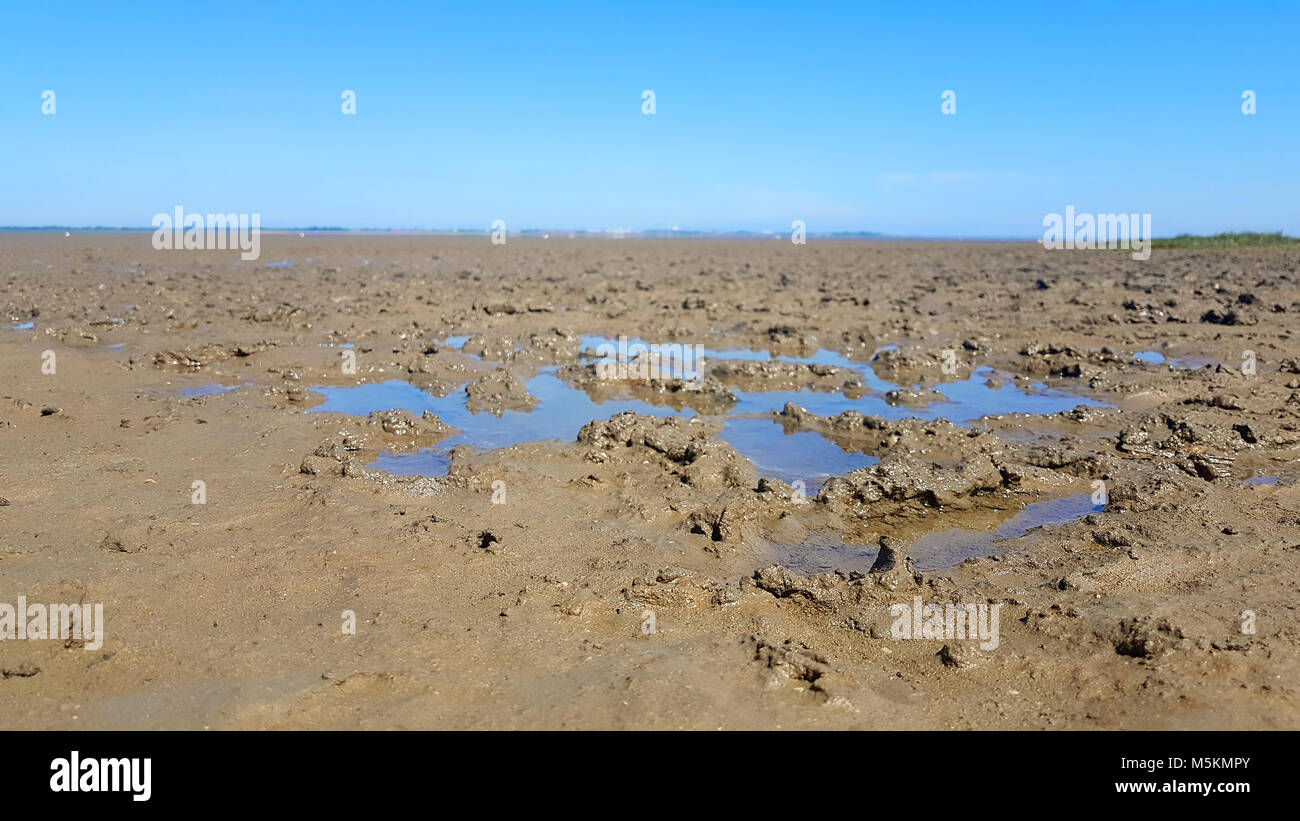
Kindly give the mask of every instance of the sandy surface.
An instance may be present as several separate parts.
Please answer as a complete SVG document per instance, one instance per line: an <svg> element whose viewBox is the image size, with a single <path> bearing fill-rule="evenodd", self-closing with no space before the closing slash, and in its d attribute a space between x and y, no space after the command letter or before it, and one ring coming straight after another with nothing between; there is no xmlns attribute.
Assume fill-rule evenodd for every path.
<svg viewBox="0 0 1300 821"><path fill-rule="evenodd" d="M1300 728L1297 571L1300 566L1300 286L1296 251L1157 252L1145 263L1118 252L1049 252L1030 244L539 240L381 236L263 236L261 260L241 263L236 252L154 252L147 235L0 235L0 602L103 602L104 646L91 651L75 640L0 640L0 727L28 728ZM798 496L715 435L736 395L770 389L873 393L844 368L720 363L699 392L668 383L612 385L591 380L580 333L759 350L803 358L823 348L865 363L900 387L890 407L932 407L933 389L985 367L1027 391L1038 381L1097 405L1040 416L1007 415L968 425L786 410L771 422L881 459ZM437 415L306 413L325 399L311 387L404 380L438 398L468 393L478 413L529 411L528 381L546 367L596 400L620 396L701 412L695 420L591 414L562 438L494 450L450 449L448 475L397 477L369 467L381 453L420 452L455 433ZM957 640L895 640L889 606L930 602L1002 604L997 649ZM944 566L943 531L993 532L1029 505L1090 494L1099 480L1108 498L1106 508L996 544L999 555ZM869 572L883 538L895 553L894 568ZM238 389L190 398L180 391L216 383ZM1133 362L1134 353L1155 350L1166 364ZM42 373L43 351L55 352L56 373ZM356 354L357 374L343 374L344 351ZM1244 351L1254 352L1255 374L1242 374ZM355 635L344 632L344 610L356 613ZM194 481L205 483L205 504L193 504Z"/></svg>

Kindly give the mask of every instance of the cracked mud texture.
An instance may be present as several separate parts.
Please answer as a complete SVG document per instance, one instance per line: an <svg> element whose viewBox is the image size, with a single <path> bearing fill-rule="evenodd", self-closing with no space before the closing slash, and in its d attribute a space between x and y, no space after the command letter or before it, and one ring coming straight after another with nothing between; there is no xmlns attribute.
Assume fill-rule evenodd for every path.
<svg viewBox="0 0 1300 821"><path fill-rule="evenodd" d="M479 238L264 235L260 262L221 252L157 252L146 234L4 235L0 242L0 452L0 602L103 602L105 643L94 652L71 640L0 641L0 722L7 728L803 728L1300 728L1300 491L1300 256L1293 250L1157 251L1144 263L1119 252L1049 252L1031 244L848 242L513 240L499 248ZM882 459L806 493L760 472L717 435L734 390L866 390L843 368L722 362L697 396L668 383L625 387L653 404L699 408L705 419L661 419L635 414L575 420L572 440L527 442L491 452L456 446L445 477L395 476L367 467L376 451L414 452L456 432L437 417L396 412L356 416L304 412L324 401L309 386L404 380L442 397L461 390L484 413L528 410L527 380L549 365L596 399L618 387L595 382L578 340L583 333L806 358L822 347L875 366L905 407L925 405L934 387L986 366L1023 388L1037 382L1106 404L1041 417L1011 413L967 423L887 419L851 412L827 419L794 407L770 416L789 432L808 431ZM991 530L1030 503L1091 491L1099 480L1108 492L1107 508L1000 543L998 555L920 573L908 547L932 530ZM917 597L929 604L1002 604L997 649L956 640L894 640L889 608ZM773 561L773 547L842 540L863 567L810 575ZM215 383L235 390L187 399L179 391ZM190 503L195 479L206 483L206 505ZM56 352L57 373L41 373L44 350ZM356 635L341 632L343 611L356 613ZM344 350L356 355L356 373L343 373Z"/></svg>

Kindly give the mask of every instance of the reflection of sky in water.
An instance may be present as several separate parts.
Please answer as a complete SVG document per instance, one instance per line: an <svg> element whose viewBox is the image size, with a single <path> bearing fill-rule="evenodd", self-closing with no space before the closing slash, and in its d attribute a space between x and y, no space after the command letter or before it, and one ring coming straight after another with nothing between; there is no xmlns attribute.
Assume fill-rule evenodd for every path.
<svg viewBox="0 0 1300 821"><path fill-rule="evenodd" d="M832 442L811 431L802 431L786 434L783 428L775 419L729 419L720 437L749 459L763 476L771 476L787 482L802 481L806 482L805 493L810 496L815 494L826 478L846 473L876 463L879 458L858 452L848 453Z"/></svg>
<svg viewBox="0 0 1300 821"><path fill-rule="evenodd" d="M1157 365L1168 363L1169 366L1176 370L1197 370L1213 363L1212 359L1200 356L1187 356L1167 358L1161 353L1156 351L1142 351L1135 354L1133 359L1138 362Z"/></svg>
<svg viewBox="0 0 1300 821"><path fill-rule="evenodd" d="M951 529L927 533L914 541L907 549L919 571L933 571L951 567L969 558L993 556L998 553L996 541L1021 537L1034 527L1064 523L1104 508L1093 505L1090 493L1082 493L1029 504L1017 514L992 530ZM836 538L822 535L811 535L800 544L772 544L767 547L772 560L789 568L806 573L820 573L838 570L868 572L878 553L877 546L845 543Z"/></svg>
<svg viewBox="0 0 1300 821"><path fill-rule="evenodd" d="M395 475L441 476L446 474L450 465L450 459L447 453L436 449L422 448L415 452L393 454L383 450L374 461L367 466Z"/></svg>
<svg viewBox="0 0 1300 821"><path fill-rule="evenodd" d="M1246 479L1244 483L1248 485L1273 485L1278 484L1278 477L1260 474L1256 474Z"/></svg>
<svg viewBox="0 0 1300 821"><path fill-rule="evenodd" d="M677 415L687 419L697 414L688 408L680 412L634 399L617 399L596 403L584 392L569 386L554 375L555 367L549 367L527 382L528 391L540 401L532 411L507 410L499 417L489 413L468 412L463 388L444 397L436 397L400 380L343 387L317 386L312 389L326 397L326 402L307 411L364 415L376 410L401 409L419 416L427 410L461 431L437 443L436 447L409 454L385 454L369 466L398 474L444 475L447 469L446 452L457 445L469 445L484 451L532 441L549 440L573 441L581 427L592 420L604 420L627 410L658 417ZM772 476L791 482L802 479L813 494L827 476L841 474L879 461L874 457L858 453L849 454L816 433L805 431L787 435L779 424L769 419L727 419L721 436L756 465L761 475Z"/></svg>
<svg viewBox="0 0 1300 821"><path fill-rule="evenodd" d="M842 354L826 349L819 349L809 357L773 356L767 350L735 349L716 350L703 348L701 352L706 363L710 360L743 361L778 361L796 364L820 364L837 366L856 372L863 377L865 384L873 390L884 392L898 387L877 378L869 364L852 361ZM617 350L618 340L596 335L582 335L580 339L582 351L599 349L603 345L613 346ZM633 345L648 348L650 343L636 337L626 339L625 346L629 359L635 357L637 352ZM686 373L686 378L693 378L695 372ZM887 346L881 352L898 346Z"/></svg>
<svg viewBox="0 0 1300 821"><path fill-rule="evenodd" d="M996 390L983 384L995 374L991 368L981 366L966 381L935 383L934 388L949 401L937 402L925 407L891 406L880 397L866 396L850 400L842 392L790 391L748 392L733 389L739 400L732 414L765 413L782 408L789 401L820 415L836 415L848 409L889 419L914 418L928 419L945 418L960 424L988 415L1012 413L1043 415L1072 409L1080 404L1105 407L1104 403L1047 389L1040 383L1033 383L1033 392L1021 391L1010 378ZM778 361L796 364L819 364L835 366L857 373L872 391L883 394L901 387L878 377L869 363L855 361L838 352L822 349L807 357L771 356L769 352L740 349L714 350L704 349L706 360ZM602 343L617 346L617 340L597 335L582 335L582 350L598 348ZM626 346L649 345L643 339L627 338ZM890 344L875 353L898 348Z"/></svg>
<svg viewBox="0 0 1300 821"><path fill-rule="evenodd" d="M846 452L813 431L789 433L765 415L792 402L818 415L831 416L850 410L895 420L905 418L948 419L962 425L982 416L1008 413L1051 414L1081 405L1105 406L1098 402L1033 385L1030 392L1023 391L1008 379L995 389L985 383L994 374L990 368L979 368L965 381L940 383L933 386L942 399L923 406L890 405L877 394L851 400L841 392L789 391L751 392L734 390L739 402L722 420L725 426L720 436L756 465L761 475L806 482L811 493L829 476L842 474L878 461L874 456ZM583 391L570 387L556 376L557 366L545 367L526 386L539 403L530 411L507 410L501 415L468 412L464 388L438 398L400 380L341 387L313 387L327 401L307 411L364 415L376 410L404 409L418 416L427 410L461 431L434 447L411 454L384 454L371 466L399 473L446 472L445 458L437 458L459 444L489 450L531 441L550 440L573 441L582 425L628 411L659 417L697 415L691 408L681 411L635 399L612 399L596 403ZM823 349L808 357L776 357L783 362L835 365L858 373L876 394L899 387L878 378L868 363L855 362L836 352ZM744 350L704 351L706 359L772 360L769 352ZM584 351L617 341L592 334L581 337ZM444 340L450 347L461 348L470 337L458 336ZM632 337L626 345L647 344Z"/></svg>
<svg viewBox="0 0 1300 821"><path fill-rule="evenodd" d="M716 353L684 343L678 344L662 343L656 353L659 357L658 370L665 377L690 381L698 377L697 358L702 357L706 362L710 358L718 358ZM623 362L630 363L651 353L651 345L637 337L625 338L620 351L619 340L595 335L581 335L580 340L580 352L599 355L601 362L617 362L621 356ZM746 358L743 351L737 351L733 358ZM631 375L635 377L638 371L632 370Z"/></svg>
<svg viewBox="0 0 1300 821"><path fill-rule="evenodd" d="M595 403L583 392L567 385L555 376L556 367L546 367L526 383L529 393L540 401L531 411L507 410L499 417L489 413L471 413L466 407L467 396L462 388L444 397L435 397L406 382L397 380L344 387L317 386L311 389L325 396L326 402L307 411L365 415L376 410L402 409L419 416L427 409L447 424L462 431L438 443L440 450L467 444L482 450L494 449L524 442L555 439L572 441L581 427L592 420L602 420L627 410L659 417L674 415L673 409L629 399ZM681 416L693 416L695 412L687 410Z"/></svg>
<svg viewBox="0 0 1300 821"><path fill-rule="evenodd" d="M1082 493L1030 504L1013 517L993 530L985 532L957 529L927 533L912 544L908 551L920 571L934 570L952 566L968 558L993 556L998 552L995 544L998 540L1018 538L1034 527L1070 521L1090 513L1104 511L1104 506L1093 505L1091 493Z"/></svg>
<svg viewBox="0 0 1300 821"><path fill-rule="evenodd" d="M825 416L833 416L849 410L893 420L911 418L929 420L943 418L962 425L983 416L1014 413L1045 415L1073 409L1080 405L1106 407L1103 403L1045 388L1041 383L1033 383L1031 392L1022 391L1008 378L996 389L985 384L994 374L991 368L983 367L975 370L968 380L953 382L937 383L932 387L947 401L936 401L922 406L890 405L882 396L868 395L852 400L840 392L817 392L812 390L759 392L734 391L740 400L732 413L763 413L783 408L786 402L792 402L810 412ZM898 387L870 375L874 390L883 392ZM853 363L869 371L869 366Z"/></svg>

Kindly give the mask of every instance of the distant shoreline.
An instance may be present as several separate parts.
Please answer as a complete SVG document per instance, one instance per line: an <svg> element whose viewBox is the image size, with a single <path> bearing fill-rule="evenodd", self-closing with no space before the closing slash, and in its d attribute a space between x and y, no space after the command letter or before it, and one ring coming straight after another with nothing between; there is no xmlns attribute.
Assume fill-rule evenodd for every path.
<svg viewBox="0 0 1300 821"><path fill-rule="evenodd" d="M677 239L789 240L789 233L678 231L613 231L524 229L510 232L511 237L541 239ZM353 235L373 235L451 237L488 236L491 231L484 229L430 229L395 229L290 227L286 228L262 228L264 234ZM807 239L847 241L922 241L945 242L1035 242L1039 237L955 236L919 236L897 235L869 232L807 233ZM70 232L76 234L153 234L157 229L101 226L0 226L0 234L24 234Z"/></svg>
<svg viewBox="0 0 1300 821"><path fill-rule="evenodd" d="M519 239L602 239L735 240L789 241L789 234L742 231L720 232L659 230L651 231L619 231L523 229L510 234ZM1291 246L1300 243L1300 239L1280 232L1226 232L1213 235L1181 234L1173 237L1153 238L1153 248L1203 250L1235 248ZM491 231L483 229L392 229L313 227L263 228L261 233L273 235L356 236L394 236L463 237L489 236ZM1028 237L896 235L862 231L852 232L808 233L807 239L826 241L929 242L948 243L1032 243L1041 241L1037 235ZM81 234L153 234L157 229L101 226L0 226L0 234L55 234L59 232Z"/></svg>

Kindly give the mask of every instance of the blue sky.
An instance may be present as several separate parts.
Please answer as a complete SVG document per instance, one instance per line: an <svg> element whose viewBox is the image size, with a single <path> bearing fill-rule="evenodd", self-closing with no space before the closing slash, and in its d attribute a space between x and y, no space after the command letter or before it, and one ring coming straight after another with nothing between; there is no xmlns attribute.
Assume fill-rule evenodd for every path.
<svg viewBox="0 0 1300 821"><path fill-rule="evenodd" d="M753 230L787 231L798 218L813 232L864 230L916 236L1034 237L1049 212L1150 212L1155 235L1253 229L1300 233L1300 8L1295 2L1193 3L1137 3L925 3L439 4L435 3L307 4L49 3L7 4L0 37L0 225L149 225L152 216L180 204L190 211L260 213L264 227L483 228L496 218L521 228ZM957 115L940 114L941 92L957 92ZM354 117L339 111L344 88L358 94ZM1257 92L1257 114L1240 113L1244 89ZM656 114L640 113L644 88L656 92ZM40 112L44 89L56 91L56 114Z"/></svg>

